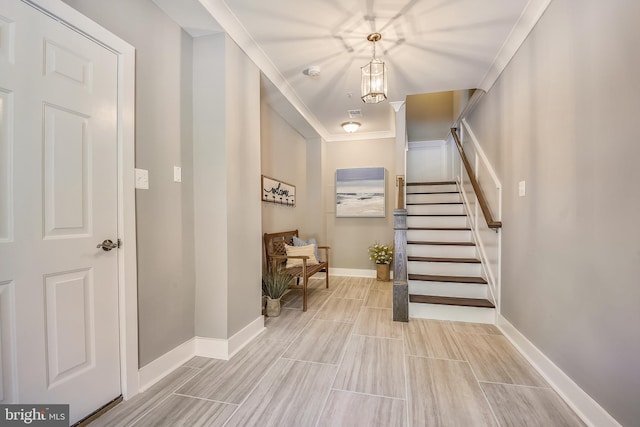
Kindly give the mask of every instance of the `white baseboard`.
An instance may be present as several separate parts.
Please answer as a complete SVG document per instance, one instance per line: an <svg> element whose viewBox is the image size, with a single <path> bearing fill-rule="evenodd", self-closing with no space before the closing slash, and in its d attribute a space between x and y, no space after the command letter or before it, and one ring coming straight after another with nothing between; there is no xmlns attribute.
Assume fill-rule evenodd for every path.
<svg viewBox="0 0 640 427"><path fill-rule="evenodd" d="M241 330L228 339L228 358L230 358L236 354L240 350L244 347L262 332L265 330L264 323L264 316L261 315Z"/></svg>
<svg viewBox="0 0 640 427"><path fill-rule="evenodd" d="M547 381L581 419L586 425L596 427L622 427L615 419L546 356L505 318L499 314L497 325L503 333L519 351Z"/></svg>
<svg viewBox="0 0 640 427"><path fill-rule="evenodd" d="M192 358L195 354L195 338L192 338L161 356L150 363L139 369L138 373L139 377L140 393L148 389L167 375Z"/></svg>
<svg viewBox="0 0 640 427"><path fill-rule="evenodd" d="M195 355L205 357L224 360L228 360L228 340L204 337L195 337Z"/></svg>
<svg viewBox="0 0 640 427"><path fill-rule="evenodd" d="M355 277L376 278L377 274L375 269L358 269L338 268L330 267L330 276ZM391 279L393 279L393 269L390 273Z"/></svg>
<svg viewBox="0 0 640 427"><path fill-rule="evenodd" d="M376 277L376 270L360 269L354 269L340 268L330 267L330 276L356 277L364 277L369 278Z"/></svg>
<svg viewBox="0 0 640 427"><path fill-rule="evenodd" d="M264 317L261 315L241 330L228 339L220 339L201 337L195 337L195 355L198 356L225 360L229 359L264 330Z"/></svg>
<svg viewBox="0 0 640 427"><path fill-rule="evenodd" d="M145 391L193 357L199 356L227 360L231 357L251 341L264 330L264 316L259 316L240 331L227 340L201 337L195 337L171 350L138 370L140 388L140 392Z"/></svg>

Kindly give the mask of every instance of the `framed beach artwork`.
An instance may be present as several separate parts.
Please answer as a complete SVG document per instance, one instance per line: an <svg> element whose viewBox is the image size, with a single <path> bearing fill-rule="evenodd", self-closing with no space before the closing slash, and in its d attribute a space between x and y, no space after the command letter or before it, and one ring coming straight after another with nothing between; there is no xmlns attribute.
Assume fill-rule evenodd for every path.
<svg viewBox="0 0 640 427"><path fill-rule="evenodd" d="M381 167L373 167L369 168L336 169L336 217L367 217L372 218L385 217L385 169Z"/></svg>
<svg viewBox="0 0 640 427"><path fill-rule="evenodd" d="M261 199L265 202L277 204L291 207L295 207L296 203L296 188L295 186L279 180L262 175L261 183L262 191Z"/></svg>

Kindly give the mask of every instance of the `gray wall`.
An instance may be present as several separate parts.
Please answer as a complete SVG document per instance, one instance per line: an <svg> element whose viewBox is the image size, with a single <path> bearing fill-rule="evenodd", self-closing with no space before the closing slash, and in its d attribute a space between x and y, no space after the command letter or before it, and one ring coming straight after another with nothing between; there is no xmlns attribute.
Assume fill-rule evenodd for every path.
<svg viewBox="0 0 640 427"><path fill-rule="evenodd" d="M640 193L637 188L640 178L640 149L634 130L640 108L640 52L638 48L640 3L622 0L600 1L554 0L536 27L492 89L486 94L468 120L504 185L503 232L502 313L509 321L623 425L638 425L640 418L640 308L640 228ZM526 180L527 196L520 199L517 187L520 180Z"/></svg>
<svg viewBox="0 0 640 427"><path fill-rule="evenodd" d="M379 139L377 140L324 142L322 159L323 177L323 189L325 220L325 224L327 236L327 244L331 246L331 262L333 267L340 268L374 270L376 265L368 259L368 247L377 241L381 243L393 243L393 211L396 200L395 172L396 164L395 159L396 139ZM386 218L335 218L335 178L336 168L384 167L386 171Z"/></svg>
<svg viewBox="0 0 640 427"><path fill-rule="evenodd" d="M226 80L227 94L227 146L228 192L227 196L228 216L227 220L228 258L228 325L227 332L230 337L261 316L261 244L262 240L261 227L260 152L260 73L258 68L231 39L227 36L226 57L227 76Z"/></svg>
<svg viewBox="0 0 640 427"><path fill-rule="evenodd" d="M139 351L141 367L194 336L194 263L192 158L192 39L150 0L126 0L98 1L64 0L68 4L136 47L136 167L149 170L150 189L136 191L138 263ZM183 183L173 183L173 166L181 166L183 171Z"/></svg>
<svg viewBox="0 0 640 427"><path fill-rule="evenodd" d="M194 208L195 212L194 227L196 231L195 244L196 291L195 332L197 336L227 339L227 289L228 271L226 209L227 188L226 143L226 122L225 48L226 38L224 34L198 37L194 41L194 84L197 89L194 93Z"/></svg>
<svg viewBox="0 0 640 427"><path fill-rule="evenodd" d="M196 280L196 301L195 324L197 337L227 339L261 316L261 279L260 142L260 101L259 70L229 37L224 34L195 38L194 46L194 145Z"/></svg>

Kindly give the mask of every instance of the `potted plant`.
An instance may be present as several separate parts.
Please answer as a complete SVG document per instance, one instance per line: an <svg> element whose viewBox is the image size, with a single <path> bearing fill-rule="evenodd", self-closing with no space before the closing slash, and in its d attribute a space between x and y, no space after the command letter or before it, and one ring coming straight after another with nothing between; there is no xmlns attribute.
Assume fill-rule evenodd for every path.
<svg viewBox="0 0 640 427"><path fill-rule="evenodd" d="M377 281L390 281L390 265L393 260L393 254L394 250L393 245L382 244L376 243L368 248L369 254L369 259L375 262L377 273Z"/></svg>
<svg viewBox="0 0 640 427"><path fill-rule="evenodd" d="M269 271L263 274L262 281L262 287L263 293L266 297L266 313L268 317L276 317L280 315L281 309L280 299L285 293L288 290L290 281L292 280L292 276L282 270L278 269L277 270Z"/></svg>

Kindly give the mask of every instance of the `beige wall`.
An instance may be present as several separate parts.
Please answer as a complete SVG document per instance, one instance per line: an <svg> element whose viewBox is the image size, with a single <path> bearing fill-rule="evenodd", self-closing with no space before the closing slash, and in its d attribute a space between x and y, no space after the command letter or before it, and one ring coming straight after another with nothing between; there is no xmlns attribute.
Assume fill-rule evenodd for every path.
<svg viewBox="0 0 640 427"><path fill-rule="evenodd" d="M409 142L414 142L438 140L445 140L449 134L449 130L454 119L454 110L457 106L453 91L441 92L414 95L410 95L406 97L406 120L407 138Z"/></svg>
<svg viewBox="0 0 640 427"><path fill-rule="evenodd" d="M262 203L262 233L270 233L298 229L302 235L307 233L305 219L308 210L307 197L308 193L307 184L307 147L306 140L298 133L265 102L261 104L261 168L262 174L288 183L296 187L296 207L290 207L267 203Z"/></svg>
<svg viewBox="0 0 640 427"><path fill-rule="evenodd" d="M375 266L368 258L367 248L377 241L381 243L393 243L393 212L396 196L395 177L394 173L396 165L395 159L396 139L379 139L377 140L324 142L322 158L324 207L327 242L331 247L331 262L333 267L338 268L374 270ZM335 218L335 174L337 168L384 167L386 171L386 218Z"/></svg>
<svg viewBox="0 0 640 427"><path fill-rule="evenodd" d="M63 0L68 4L136 47L136 167L149 170L150 189L136 191L138 270L139 356L141 367L194 336L194 265L192 154L192 39L150 0L131 1L115 0L106 2L73 0ZM183 183L173 183L173 166L182 166Z"/></svg>
<svg viewBox="0 0 640 427"><path fill-rule="evenodd" d="M374 266L368 258L367 247L376 241L393 243L393 212L396 195L395 184L396 152L396 139L364 141L323 142L319 139L305 139L264 101L261 112L261 138L262 174L285 181L296 186L298 205L294 208L262 203L262 232L273 232L298 229L303 238L315 237L319 243L331 246L331 262L333 267L351 269L374 270ZM357 167L384 167L387 173L386 198L386 218L335 218L335 171L339 168L353 168Z"/></svg>
<svg viewBox="0 0 640 427"><path fill-rule="evenodd" d="M638 425L640 386L640 233L637 222L640 215L639 169L640 149L634 130L640 108L640 52L638 48L640 3L626 0L597 1L555 0L494 86L483 98L468 120L504 186L503 215L502 314L571 378L623 425ZM518 197L518 181L526 180L527 197Z"/></svg>

